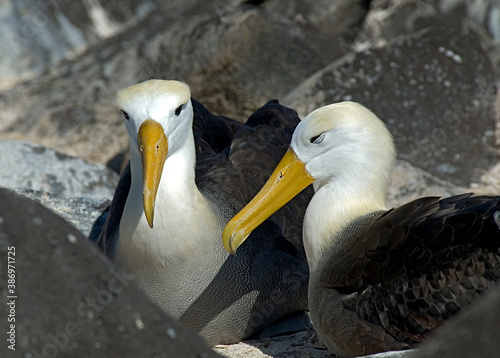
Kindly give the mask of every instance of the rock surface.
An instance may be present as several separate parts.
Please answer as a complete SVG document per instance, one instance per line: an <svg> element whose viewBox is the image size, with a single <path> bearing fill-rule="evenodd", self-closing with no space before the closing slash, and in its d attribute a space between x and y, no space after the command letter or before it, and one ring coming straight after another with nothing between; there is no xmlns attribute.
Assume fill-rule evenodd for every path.
<svg viewBox="0 0 500 358"><path fill-rule="evenodd" d="M2 170L0 174L0 187L16 189L26 189L46 192L68 197L83 197L99 199L112 197L119 178L117 174L103 165L95 164L90 164L79 158L66 155L46 147L25 142L6 140L0 140L0 166Z"/></svg>
<svg viewBox="0 0 500 358"><path fill-rule="evenodd" d="M491 65L477 38L472 32L462 33L449 28L435 27L390 43L383 47L349 55L335 62L307 80L284 100L284 104L306 114L324 104L350 100L362 103L384 120L394 137L400 159L406 160L440 177L461 185L477 182L484 169L498 163L498 152L495 148L495 115L493 105L496 93Z"/></svg>
<svg viewBox="0 0 500 358"><path fill-rule="evenodd" d="M0 60L0 89L11 87L21 80L32 78L43 73L52 66L59 63L65 59L70 59L80 54L91 46L126 29L139 21L155 10L156 6L153 1L128 0L124 7L120 1L108 1L104 4L94 1L78 0L74 1L62 0L33 2L28 0L2 1L0 16L0 31L4 35L0 37L0 51L3 55Z"/></svg>
<svg viewBox="0 0 500 358"><path fill-rule="evenodd" d="M0 276L3 283L0 287L0 294L9 302L0 306L3 332L10 332L15 339L8 343L14 349L8 348L4 338L1 349L3 357L46 357L50 356L97 357L214 357L218 356L198 335L165 314L139 291L131 280L117 271L89 241L68 223L39 204L6 189L0 189L0 254L1 260ZM13 281L12 286L7 286L7 274Z"/></svg>
<svg viewBox="0 0 500 358"><path fill-rule="evenodd" d="M40 203L65 219L87 237L92 234L92 228L104 209L109 205L113 196L119 177L117 173L101 164L91 164L78 157L72 157L46 147L26 142L7 140L0 140L0 187L9 188Z"/></svg>
<svg viewBox="0 0 500 358"><path fill-rule="evenodd" d="M100 222L103 211L111 204L111 198L102 198L98 199L87 197L69 197L53 193L38 191L23 189L14 190L19 194L36 201L64 219L86 237L96 238L103 224L97 226L96 223Z"/></svg>
<svg viewBox="0 0 500 358"><path fill-rule="evenodd" d="M388 195L389 207L423 195L449 195L466 191L497 195L500 190L500 169L498 152L500 108L500 3L495 0L308 0L226 1L176 0L165 2L154 0L96 1L80 0L22 1L5 0L0 7L0 139L0 184L39 202L67 220L85 236L92 236L92 226L111 198L118 177L105 164L118 171L126 158L128 140L125 128L112 104L116 90L152 77L184 80L191 86L194 97L202 101L212 112L242 120L272 97L296 109L301 115L330 102L350 99L364 103L387 123L398 145L399 159ZM9 205L35 208L50 220L56 220L65 231L41 230L37 223L25 224L26 236L16 244L20 255L19 288L31 293L22 296L25 301L39 296L48 305L46 311L35 312L33 301L19 302L19 332L32 332L26 322L47 332L60 333L69 319L86 324L67 348L70 355L86 352L101 357L111 348L141 355L160 347L151 337L165 336L166 325L172 323L146 302L129 284L113 303L87 323L85 317L74 317L74 304L97 293L116 276L109 266L76 232L32 202L1 190L0 195L8 195ZM281 337L249 340L243 343L215 349L227 357L332 357L311 330ZM470 322L449 324L464 335L470 334L470 345L484 347L484 356L498 352L498 334L476 329L472 312ZM421 350L430 356L447 356L455 344L443 330L443 336L437 335L434 345L440 351ZM25 340L18 334L18 344L29 351L50 345L47 333ZM6 254L6 238L0 235L2 263ZM478 307L498 308L491 298ZM78 238L76 245L65 238L68 231ZM0 211L11 214L3 196ZM197 348L198 340L191 343L181 349ZM64 292L52 275L70 289Z"/></svg>

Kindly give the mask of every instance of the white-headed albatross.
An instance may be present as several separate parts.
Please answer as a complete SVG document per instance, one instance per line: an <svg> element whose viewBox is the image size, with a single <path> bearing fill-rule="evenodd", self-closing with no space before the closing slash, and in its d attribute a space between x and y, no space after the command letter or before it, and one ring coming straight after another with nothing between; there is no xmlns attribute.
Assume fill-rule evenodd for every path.
<svg viewBox="0 0 500 358"><path fill-rule="evenodd" d="M395 150L392 138L382 121L362 105L350 101L321 107L305 117L295 130L289 149L261 191L225 228L222 241L228 250L233 254L254 228L307 185L314 182L316 192L309 204L304 218L303 239L310 270L309 305L312 322L320 338L330 350L341 356L365 355L381 351L404 349L425 339L431 331L477 298L479 294L495 285L500 276L499 252L500 242L499 221L500 197L477 197L467 194L447 198L425 197L388 211L385 206L385 194L395 160Z"/></svg>
<svg viewBox="0 0 500 358"><path fill-rule="evenodd" d="M98 243L105 253L130 274L149 297L167 312L201 334L211 345L236 342L256 333L286 315L307 309L308 268L304 254L300 255L301 225L306 205L312 195L312 191L287 209L287 214L272 218L255 236L256 242L243 247L246 255L235 257L226 251L221 241L223 226L257 193L288 147L294 128L300 120L294 111L272 100L256 111L244 124L212 114L197 101L191 100L190 89L186 84L176 81L150 80L119 91L116 99L130 138L130 163L122 174Z"/></svg>

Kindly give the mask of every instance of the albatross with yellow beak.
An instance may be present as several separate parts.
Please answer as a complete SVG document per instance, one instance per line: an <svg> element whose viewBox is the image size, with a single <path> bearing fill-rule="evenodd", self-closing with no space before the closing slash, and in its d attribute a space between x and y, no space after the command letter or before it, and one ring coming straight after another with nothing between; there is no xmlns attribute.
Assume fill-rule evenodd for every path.
<svg viewBox="0 0 500 358"><path fill-rule="evenodd" d="M223 234L223 243L232 254L260 223L310 183L314 183L316 192L309 204L304 218L303 239L310 270L309 293L309 308L313 325L320 338L332 352L341 356L364 355L382 351L404 349L425 339L433 330L489 289L500 279L500 208L499 197L481 197L465 194L444 199L425 197L388 211L385 205L385 193L395 161L395 150L392 138L382 121L366 108L354 102L344 102L323 107L306 116L296 128L288 151L258 195L228 223Z"/></svg>
<svg viewBox="0 0 500 358"><path fill-rule="evenodd" d="M129 273L150 298L166 311L198 332L211 344L234 343L258 332L283 316L307 309L308 270L305 258L283 235L301 237L297 221L301 221L312 192L303 196L304 202L290 207L287 215L268 222L255 236L255 243L242 248L248 256L236 257L228 254L221 242L222 229L227 222L258 191L285 151L299 118L294 111L271 101L253 114L244 125L228 118L214 116L199 103L191 99L189 87L183 83L175 81L151 80L127 88L117 93L116 104L120 110L130 138L130 162L121 177L98 243L108 256Z"/></svg>

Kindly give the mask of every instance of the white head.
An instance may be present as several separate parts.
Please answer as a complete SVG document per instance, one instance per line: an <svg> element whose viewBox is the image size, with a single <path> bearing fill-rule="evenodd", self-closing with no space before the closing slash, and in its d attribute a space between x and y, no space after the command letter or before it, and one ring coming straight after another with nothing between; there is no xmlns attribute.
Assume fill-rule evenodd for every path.
<svg viewBox="0 0 500 358"><path fill-rule="evenodd" d="M312 232L312 237L322 237L326 231L334 232L336 228L329 227L331 218L348 221L359 215L384 208L386 190L395 161L395 149L392 137L382 121L370 111L361 105L353 102L342 102L320 108L307 115L295 129L289 149L265 185L252 201L229 222L224 231L223 242L228 251L234 253L239 245L248 237L252 230L307 186L313 182L317 191L309 205L304 222L305 231L308 217L312 219L310 227L323 232ZM318 204L312 209L313 202Z"/></svg>
<svg viewBox="0 0 500 358"><path fill-rule="evenodd" d="M334 181L338 182L340 186L347 186L354 189L357 185L363 183L371 188L367 193L371 196L377 195L380 201L384 201L386 190L395 161L396 153L392 137L385 125L376 115L365 107L357 103L348 101L324 106L307 115L296 128L290 146L297 156L305 165L306 170L315 180L314 184L316 191L327 183Z"/></svg>
<svg viewBox="0 0 500 358"><path fill-rule="evenodd" d="M161 125L166 136L169 140L169 152L173 152L177 149L176 147L183 143L186 135L192 126L193 110L190 98L191 96L189 86L182 82L152 79L120 90L117 94L115 102L116 107L120 109L128 132L131 139L135 140L135 144L130 150L138 150L137 139L140 127L145 121L149 119L154 121Z"/></svg>
<svg viewBox="0 0 500 358"><path fill-rule="evenodd" d="M150 80L125 88L117 93L115 104L121 111L130 139L131 161L137 160L133 157L140 158L142 168L143 190L143 201L144 209L149 225L153 226L154 207L158 188L162 173L164 164L168 157L185 145L187 139L192 133L193 109L190 97L190 91L187 85L178 81Z"/></svg>

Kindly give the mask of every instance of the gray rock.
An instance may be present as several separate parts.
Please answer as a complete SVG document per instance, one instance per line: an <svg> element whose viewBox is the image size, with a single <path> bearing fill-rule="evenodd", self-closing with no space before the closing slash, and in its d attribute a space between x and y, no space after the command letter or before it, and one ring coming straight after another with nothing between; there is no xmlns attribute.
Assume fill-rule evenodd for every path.
<svg viewBox="0 0 500 358"><path fill-rule="evenodd" d="M69 222L86 237L95 237L100 227L100 218L103 212L110 203L118 180L118 174L101 164L90 164L79 158L68 156L42 146L25 142L5 140L0 140L0 187L10 188L23 195L40 203Z"/></svg>
<svg viewBox="0 0 500 358"><path fill-rule="evenodd" d="M80 233L92 240L96 240L99 233L102 227L104 218L103 213L112 201L108 198L72 197L66 197L51 193L44 192L26 189L15 189L16 193L20 194L37 202L61 217L80 231Z"/></svg>
<svg viewBox="0 0 500 358"><path fill-rule="evenodd" d="M438 196L447 197L452 195L456 195L470 191L470 188L466 188L455 185L451 182L440 179L421 169L413 166L409 162L398 160L391 176L391 180L386 197L386 203L388 208L400 206L412 200L426 196Z"/></svg>
<svg viewBox="0 0 500 358"><path fill-rule="evenodd" d="M0 295L8 302L0 305L4 336L2 352L7 352L7 357L38 357L42 356L101 357L215 357L219 356L196 334L167 315L154 305L134 284L130 279L115 270L109 262L75 229L62 219L39 204L5 189L0 189L0 268ZM8 286L8 273L15 284ZM15 350L9 350L8 345L14 345Z"/></svg>
<svg viewBox="0 0 500 358"><path fill-rule="evenodd" d="M479 45L478 38L471 32L465 34L450 28L434 27L412 36L395 41L384 47L349 55L311 77L289 95L283 102L303 114L323 105L344 100L353 100L364 104L385 121L395 140L400 159L406 160L440 178L465 186L480 179L481 173L498 162L498 153L494 141L495 117L494 112L495 88L490 60Z"/></svg>
<svg viewBox="0 0 500 358"><path fill-rule="evenodd" d="M305 78L345 53L356 29L361 28L364 12L360 1L353 13L357 14L353 19L335 23L335 33L317 30L335 13L336 7L328 7L321 11L314 6L315 0L303 1L299 8L317 10L304 12L304 16L264 7L245 4L240 1L222 2L193 1L177 1L168 6L160 6L143 21L134 25L115 36L95 43L93 49L53 67L50 71L0 94L0 112L7 114L0 122L0 129L4 137L24 139L55 148L68 154L81 157L93 162L105 163L128 147L128 138L122 122L112 104L116 91L124 87L149 78L179 79L189 83L194 97L200 100L213 112L243 119L270 99L284 96ZM280 0L281 8L287 7L288 1Z"/></svg>
<svg viewBox="0 0 500 358"><path fill-rule="evenodd" d="M476 32L480 38L482 47L489 50L488 54L491 60L495 64L494 69L498 83L500 78L500 3L496 0L408 0L404 1L374 0L371 5L372 11L367 15L362 30L358 34L357 42L364 44L368 43L372 46L379 46L405 35L411 34L438 23L447 27L459 29L467 28Z"/></svg>
<svg viewBox="0 0 500 358"><path fill-rule="evenodd" d="M366 358L407 358L411 357L412 354L414 354L415 349L410 349L412 350L400 351L394 351L384 352L376 354L365 356L362 357Z"/></svg>
<svg viewBox="0 0 500 358"><path fill-rule="evenodd" d="M59 0L34 2L29 0L8 0L2 2L0 16L0 51L2 55L0 59L0 90L9 87L24 79L39 75L54 65L65 59L74 57L96 43L103 39L113 36L141 20L149 13L156 8L155 1L130 0L122 1L107 1L103 4L97 1L75 0L77 1Z"/></svg>
<svg viewBox="0 0 500 358"><path fill-rule="evenodd" d="M342 47L347 48L359 33L360 29L363 25L366 17L369 13L369 9L365 0L338 0L334 1L326 0L307 1L301 0L289 0L287 1L266 1L261 6L269 13L273 14L277 18L287 18L295 23L308 26L314 29L318 36L324 36L332 39L331 47L339 47L336 51L340 51Z"/></svg>
<svg viewBox="0 0 500 358"><path fill-rule="evenodd" d="M79 158L67 156L49 148L38 145L20 141L0 140L0 183L1 187L16 189L27 189L55 194L60 197L80 197L99 199L111 199L119 176L114 172L100 164L90 164Z"/></svg>

